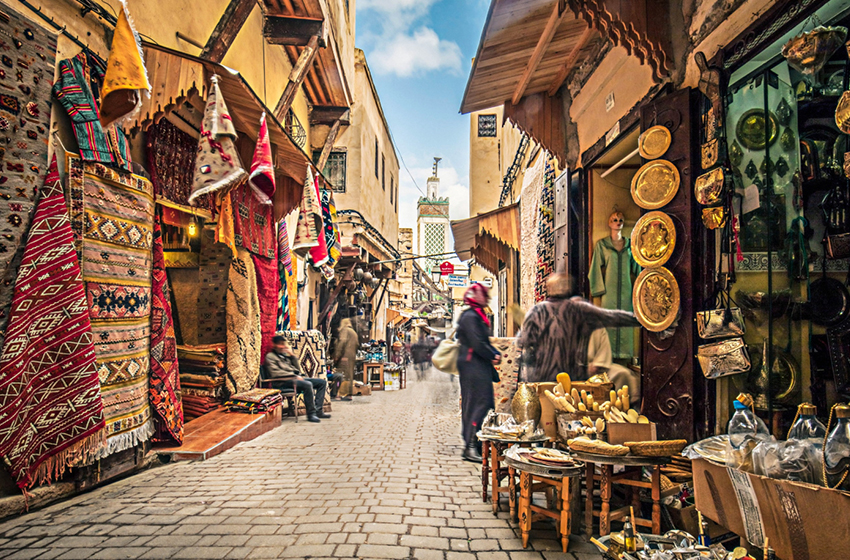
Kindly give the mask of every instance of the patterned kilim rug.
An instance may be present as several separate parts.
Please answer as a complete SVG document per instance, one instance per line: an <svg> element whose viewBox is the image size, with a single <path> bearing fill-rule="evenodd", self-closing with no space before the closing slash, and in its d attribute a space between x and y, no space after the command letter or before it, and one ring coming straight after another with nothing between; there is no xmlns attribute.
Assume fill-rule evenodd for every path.
<svg viewBox="0 0 850 560"><path fill-rule="evenodd" d="M83 220L75 228L82 233L83 271L95 343L97 364L106 421L107 444L97 456L101 458L134 446L150 437L154 433L148 391L150 372L151 269L153 230L153 188L150 182L140 176L116 171L100 164L82 161L76 157L68 157L68 165L72 208L76 198L82 196L82 201L77 203L83 210L72 214L72 221ZM106 266L99 264L106 261L117 264Z"/></svg>
<svg viewBox="0 0 850 560"><path fill-rule="evenodd" d="M237 246L242 246L252 253L268 258L275 258L277 241L275 237L275 228L272 205L261 203L248 184L244 183L230 192L233 208L235 241Z"/></svg>
<svg viewBox="0 0 850 560"><path fill-rule="evenodd" d="M289 279L292 274L292 261L290 252L288 232L285 217L278 222L278 260L277 264L280 288L278 302L278 318L276 327L278 331L290 330L291 319L289 296Z"/></svg>
<svg viewBox="0 0 850 560"><path fill-rule="evenodd" d="M337 224L337 213L332 190L321 190L321 201L323 220L323 224L329 259L328 265L333 267L339 259L341 252L341 248L340 235Z"/></svg>
<svg viewBox="0 0 850 560"><path fill-rule="evenodd" d="M13 300L5 345L0 363L0 451L18 485L23 488L59 478L70 463L79 460L86 463L105 441L103 405L99 389L91 327L82 278L72 238L65 201L54 158L29 233Z"/></svg>
<svg viewBox="0 0 850 560"><path fill-rule="evenodd" d="M154 226L153 253L151 338L150 346L151 358L151 373L149 390L151 407L154 414L155 441L172 441L182 444L184 427L182 404L180 400L179 370L168 280L165 267L160 226L157 220Z"/></svg>
<svg viewBox="0 0 850 560"><path fill-rule="evenodd" d="M278 300L280 284L279 274L276 259L270 259L252 254L256 277L261 317L261 360L265 358L266 353L270 351L272 346L272 339L275 334L278 315Z"/></svg>
<svg viewBox="0 0 850 560"><path fill-rule="evenodd" d="M546 298L546 289L545 281L554 270L555 261L554 244L554 168L547 153L546 158L541 196L539 208L537 250L537 265L535 287L535 303L539 302Z"/></svg>
<svg viewBox="0 0 850 560"><path fill-rule="evenodd" d="M511 402L516 391L520 366L519 353L515 337L491 338L491 343L500 353L502 357L501 363L496 367L500 380L494 389L496 412L511 413Z"/></svg>
<svg viewBox="0 0 850 560"><path fill-rule="evenodd" d="M249 252L241 246L238 250L238 257L232 260L228 280L227 303L227 368L226 385L229 395L253 389L259 376L259 370L261 363L261 318L260 305L257 294L257 281L253 261Z"/></svg>
<svg viewBox="0 0 850 560"><path fill-rule="evenodd" d="M309 330L307 331L286 331L278 333L286 338L294 353L298 358L303 374L308 377L326 377L326 342L324 337L320 331L316 330Z"/></svg>
<svg viewBox="0 0 850 560"><path fill-rule="evenodd" d="M0 348L2 348L6 322L13 295L13 288L24 249L23 242L33 214L39 188L43 183L47 168L47 150L51 109L51 94L56 52L56 36L47 32L41 25L26 18L5 5L2 10L6 17L0 21L0 34L5 42L0 77L0 129L5 142L0 147L0 164L3 168L0 183L0 282Z"/></svg>
<svg viewBox="0 0 850 560"><path fill-rule="evenodd" d="M201 248L197 305L198 326L197 344L202 345L223 343L227 341L226 322L226 299L228 276L232 258L231 249L226 245L215 241L214 227L204 227ZM185 322L180 324L185 327Z"/></svg>

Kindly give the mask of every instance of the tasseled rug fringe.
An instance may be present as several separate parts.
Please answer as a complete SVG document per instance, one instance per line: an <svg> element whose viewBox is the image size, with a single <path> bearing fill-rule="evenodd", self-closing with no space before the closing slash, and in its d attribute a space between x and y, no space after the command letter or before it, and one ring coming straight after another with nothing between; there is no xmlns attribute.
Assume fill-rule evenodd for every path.
<svg viewBox="0 0 850 560"><path fill-rule="evenodd" d="M52 484L53 481L61 479L68 468L83 464L87 461L92 462L98 451L104 447L107 441L105 430L101 429L93 434L55 454L42 462L28 481L20 481L19 485L27 496L26 488L30 488L36 485Z"/></svg>
<svg viewBox="0 0 850 560"><path fill-rule="evenodd" d="M136 429L114 436L108 437L106 444L96 455L95 459L102 459L118 452L134 447L139 444L149 440L154 433L154 422L150 420Z"/></svg>

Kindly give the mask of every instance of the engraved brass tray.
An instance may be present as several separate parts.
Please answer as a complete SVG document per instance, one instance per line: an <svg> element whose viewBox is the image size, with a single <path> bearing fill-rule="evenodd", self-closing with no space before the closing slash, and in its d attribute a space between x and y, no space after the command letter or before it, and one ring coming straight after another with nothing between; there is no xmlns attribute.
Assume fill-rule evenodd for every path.
<svg viewBox="0 0 850 560"><path fill-rule="evenodd" d="M790 66L804 75L813 76L822 68L830 57L844 42L847 36L847 28L838 26L832 27L819 26L814 29L794 37L783 46L781 52Z"/></svg>
<svg viewBox="0 0 850 560"><path fill-rule="evenodd" d="M643 327L652 332L661 332L668 328L676 319L680 303L680 294L678 284L670 271L663 267L644 269L638 277L633 288L633 304L636 317Z"/></svg>
<svg viewBox="0 0 850 560"><path fill-rule="evenodd" d="M640 135L639 144L639 152L642 158L651 160L656 159L664 155L671 144L671 133L664 125L658 125L650 128L645 131Z"/></svg>
<svg viewBox="0 0 850 560"><path fill-rule="evenodd" d="M661 266L668 261L674 250L676 239L676 232L675 227L669 215L660 211L653 211L642 216L637 222L631 234L631 245L633 258L641 267L656 267Z"/></svg>
<svg viewBox="0 0 850 560"><path fill-rule="evenodd" d="M835 121L838 128L845 134L850 134L850 91L844 91L838 102L835 113Z"/></svg>
<svg viewBox="0 0 850 560"><path fill-rule="evenodd" d="M712 206L721 202L724 193L725 181L725 176L723 168L717 168L696 178L695 182L694 193L698 203L704 206Z"/></svg>
<svg viewBox="0 0 850 560"><path fill-rule="evenodd" d="M736 126L736 136L738 141L745 147L751 150L761 150L768 146L772 145L778 136L778 123L776 117L772 112L768 112L767 132L765 129L765 110L756 108L748 110L740 117Z"/></svg>
<svg viewBox="0 0 850 560"><path fill-rule="evenodd" d="M643 165L634 176L631 183L631 194L636 204L643 209L656 210L668 204L675 196L678 190L680 179L679 171L672 163L666 160L654 160Z"/></svg>

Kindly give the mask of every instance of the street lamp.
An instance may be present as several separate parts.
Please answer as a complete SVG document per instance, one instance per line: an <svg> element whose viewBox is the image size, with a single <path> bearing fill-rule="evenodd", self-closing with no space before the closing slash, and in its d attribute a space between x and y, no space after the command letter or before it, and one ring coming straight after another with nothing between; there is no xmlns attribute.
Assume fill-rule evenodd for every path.
<svg viewBox="0 0 850 560"><path fill-rule="evenodd" d="M437 268L432 268L431 273L432 279L435 284L439 283L442 279L442 275L441 271Z"/></svg>

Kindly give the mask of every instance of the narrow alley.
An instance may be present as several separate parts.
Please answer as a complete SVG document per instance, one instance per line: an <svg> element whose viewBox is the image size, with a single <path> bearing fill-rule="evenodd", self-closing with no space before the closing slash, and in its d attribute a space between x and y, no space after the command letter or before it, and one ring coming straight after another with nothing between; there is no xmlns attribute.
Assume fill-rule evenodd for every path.
<svg viewBox="0 0 850 560"><path fill-rule="evenodd" d="M411 381L408 391L375 393L348 403L334 403L333 418L317 424L286 419L280 428L206 461L168 464L0 524L0 559L36 559L369 558L435 560L470 560L597 559L594 548L579 538L571 540L570 553L561 554L554 527L548 522L537 523L528 550L523 550L516 525L508 522L506 511L495 517L490 504L481 502L480 467L460 460L462 445L459 435L458 383L433 369L425 382Z"/></svg>

